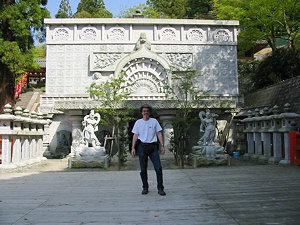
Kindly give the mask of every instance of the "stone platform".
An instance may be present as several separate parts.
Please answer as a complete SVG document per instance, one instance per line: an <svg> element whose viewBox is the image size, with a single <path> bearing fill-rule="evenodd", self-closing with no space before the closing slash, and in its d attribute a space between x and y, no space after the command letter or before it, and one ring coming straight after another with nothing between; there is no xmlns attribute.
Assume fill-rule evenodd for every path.
<svg viewBox="0 0 300 225"><path fill-rule="evenodd" d="M109 155L105 155L103 156L78 156L70 157L68 160L68 167L71 168L108 168L110 159Z"/></svg>

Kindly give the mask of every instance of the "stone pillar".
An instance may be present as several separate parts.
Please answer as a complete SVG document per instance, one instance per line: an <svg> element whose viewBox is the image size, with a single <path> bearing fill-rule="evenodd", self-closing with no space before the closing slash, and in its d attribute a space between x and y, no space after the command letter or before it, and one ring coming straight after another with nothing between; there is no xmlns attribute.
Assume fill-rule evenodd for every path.
<svg viewBox="0 0 300 225"><path fill-rule="evenodd" d="M52 155L51 154L49 150L49 144L50 146L49 139L49 132L50 124L50 120L46 120L48 121L48 123L44 125L44 129L43 142L43 150L42 155L47 157L48 156Z"/></svg>
<svg viewBox="0 0 300 225"><path fill-rule="evenodd" d="M174 117L175 114L169 111L161 111L160 114L160 120L162 121L163 135L165 149L166 151L169 150L170 152L171 148L170 141L172 134L171 134L173 131L173 126L171 122Z"/></svg>
<svg viewBox="0 0 300 225"><path fill-rule="evenodd" d="M14 136L13 139L13 149L12 162L15 163L19 163L21 160L21 143L20 136Z"/></svg>
<svg viewBox="0 0 300 225"><path fill-rule="evenodd" d="M261 133L254 133L254 146L255 144L254 151L255 151L254 154L253 158L258 159L258 157L262 155L262 148L261 137Z"/></svg>
<svg viewBox="0 0 300 225"><path fill-rule="evenodd" d="M10 136L5 135L3 136L2 137L2 165L8 165L12 162L11 159L11 149Z"/></svg>
<svg viewBox="0 0 300 225"><path fill-rule="evenodd" d="M254 144L253 133L247 133L247 146L248 152L246 152L250 155L253 155L254 153Z"/></svg>
<svg viewBox="0 0 300 225"><path fill-rule="evenodd" d="M281 133L276 132L276 134L274 131L273 136L273 145L274 155L273 157L269 159L269 163L277 163L282 159L281 152L281 145L282 147L281 138Z"/></svg>
<svg viewBox="0 0 300 225"><path fill-rule="evenodd" d="M25 156L23 157L22 157L24 161L28 161L30 158L30 140L28 136L24 137L24 138L22 146L22 154Z"/></svg>
<svg viewBox="0 0 300 225"><path fill-rule="evenodd" d="M72 140L71 151L70 156L74 156L76 148L78 148L80 144L80 142L83 138L82 129L82 125L83 117L81 116L76 115L72 115L70 118L70 119L72 122Z"/></svg>
<svg viewBox="0 0 300 225"><path fill-rule="evenodd" d="M290 147L289 138L289 134L290 133L286 132L284 134L284 145L285 155L285 159L284 159L279 162L279 164L286 165L290 165Z"/></svg>
<svg viewBox="0 0 300 225"><path fill-rule="evenodd" d="M267 161L271 156L271 137L270 133L265 132L263 133L262 134L262 140L263 142L264 156L260 158L265 161L265 160Z"/></svg>

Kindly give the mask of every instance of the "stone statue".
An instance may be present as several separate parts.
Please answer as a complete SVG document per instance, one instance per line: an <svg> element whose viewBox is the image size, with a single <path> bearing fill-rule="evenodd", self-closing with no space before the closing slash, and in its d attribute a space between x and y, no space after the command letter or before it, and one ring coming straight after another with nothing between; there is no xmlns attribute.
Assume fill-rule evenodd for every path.
<svg viewBox="0 0 300 225"><path fill-rule="evenodd" d="M141 49L143 45L144 45L146 49L151 50L151 43L147 40L146 35L146 33L142 32L140 35L140 37L137 42L136 45L136 50L137 50Z"/></svg>
<svg viewBox="0 0 300 225"><path fill-rule="evenodd" d="M229 155L224 153L224 148L221 146L214 145L214 142L217 142L216 137L216 118L218 115L214 113L211 113L209 109L207 109L206 112L202 111L198 114L201 120L200 131L205 133L203 135L197 143L198 145L192 147L192 151L189 155L188 160L191 165L195 167L202 166L228 164Z"/></svg>
<svg viewBox="0 0 300 225"><path fill-rule="evenodd" d="M202 111L199 113L199 117L201 121L200 130L200 132L204 132L203 136L202 136L198 142L199 145L213 145L213 142L215 142L216 132L216 117L218 117L218 115L214 113L211 113L209 109L207 109L206 112Z"/></svg>
<svg viewBox="0 0 300 225"><path fill-rule="evenodd" d="M98 125L100 121L101 118L99 113L94 113L94 110L91 110L90 114L85 116L84 119L84 121L82 123L84 127L83 132L83 139L86 147L88 147L89 143L91 143L93 147L100 146L100 143L98 139L95 134L96 131L98 131Z"/></svg>

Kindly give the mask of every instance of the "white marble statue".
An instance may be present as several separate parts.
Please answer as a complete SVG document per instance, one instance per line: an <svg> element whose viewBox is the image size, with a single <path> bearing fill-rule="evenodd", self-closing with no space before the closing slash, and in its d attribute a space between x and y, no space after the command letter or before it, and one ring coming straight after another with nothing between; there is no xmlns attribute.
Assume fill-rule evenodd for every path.
<svg viewBox="0 0 300 225"><path fill-rule="evenodd" d="M98 125L100 121L101 118L99 113L94 113L94 110L91 110L89 115L87 115L84 117L84 121L82 123L84 127L83 132L83 139L86 147L88 147L89 143L91 143L93 147L100 146L100 143L98 139L95 134L96 131L98 131Z"/></svg>
<svg viewBox="0 0 300 225"><path fill-rule="evenodd" d="M218 117L218 115L214 113L211 113L209 109L207 109L206 112L202 111L200 111L199 115L200 121L201 119L200 132L204 132L203 136L202 136L198 142L199 145L213 145L213 143L217 141L215 140L216 134L216 117Z"/></svg>

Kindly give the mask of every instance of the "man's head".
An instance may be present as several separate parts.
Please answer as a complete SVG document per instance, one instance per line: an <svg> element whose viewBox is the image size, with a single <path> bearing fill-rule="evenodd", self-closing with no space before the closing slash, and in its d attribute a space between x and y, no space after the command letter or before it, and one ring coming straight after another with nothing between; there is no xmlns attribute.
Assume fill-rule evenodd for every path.
<svg viewBox="0 0 300 225"><path fill-rule="evenodd" d="M142 106L141 105L140 110L141 114L142 112L143 118L147 119L149 118L152 111L152 110L151 106L150 106L146 104Z"/></svg>

